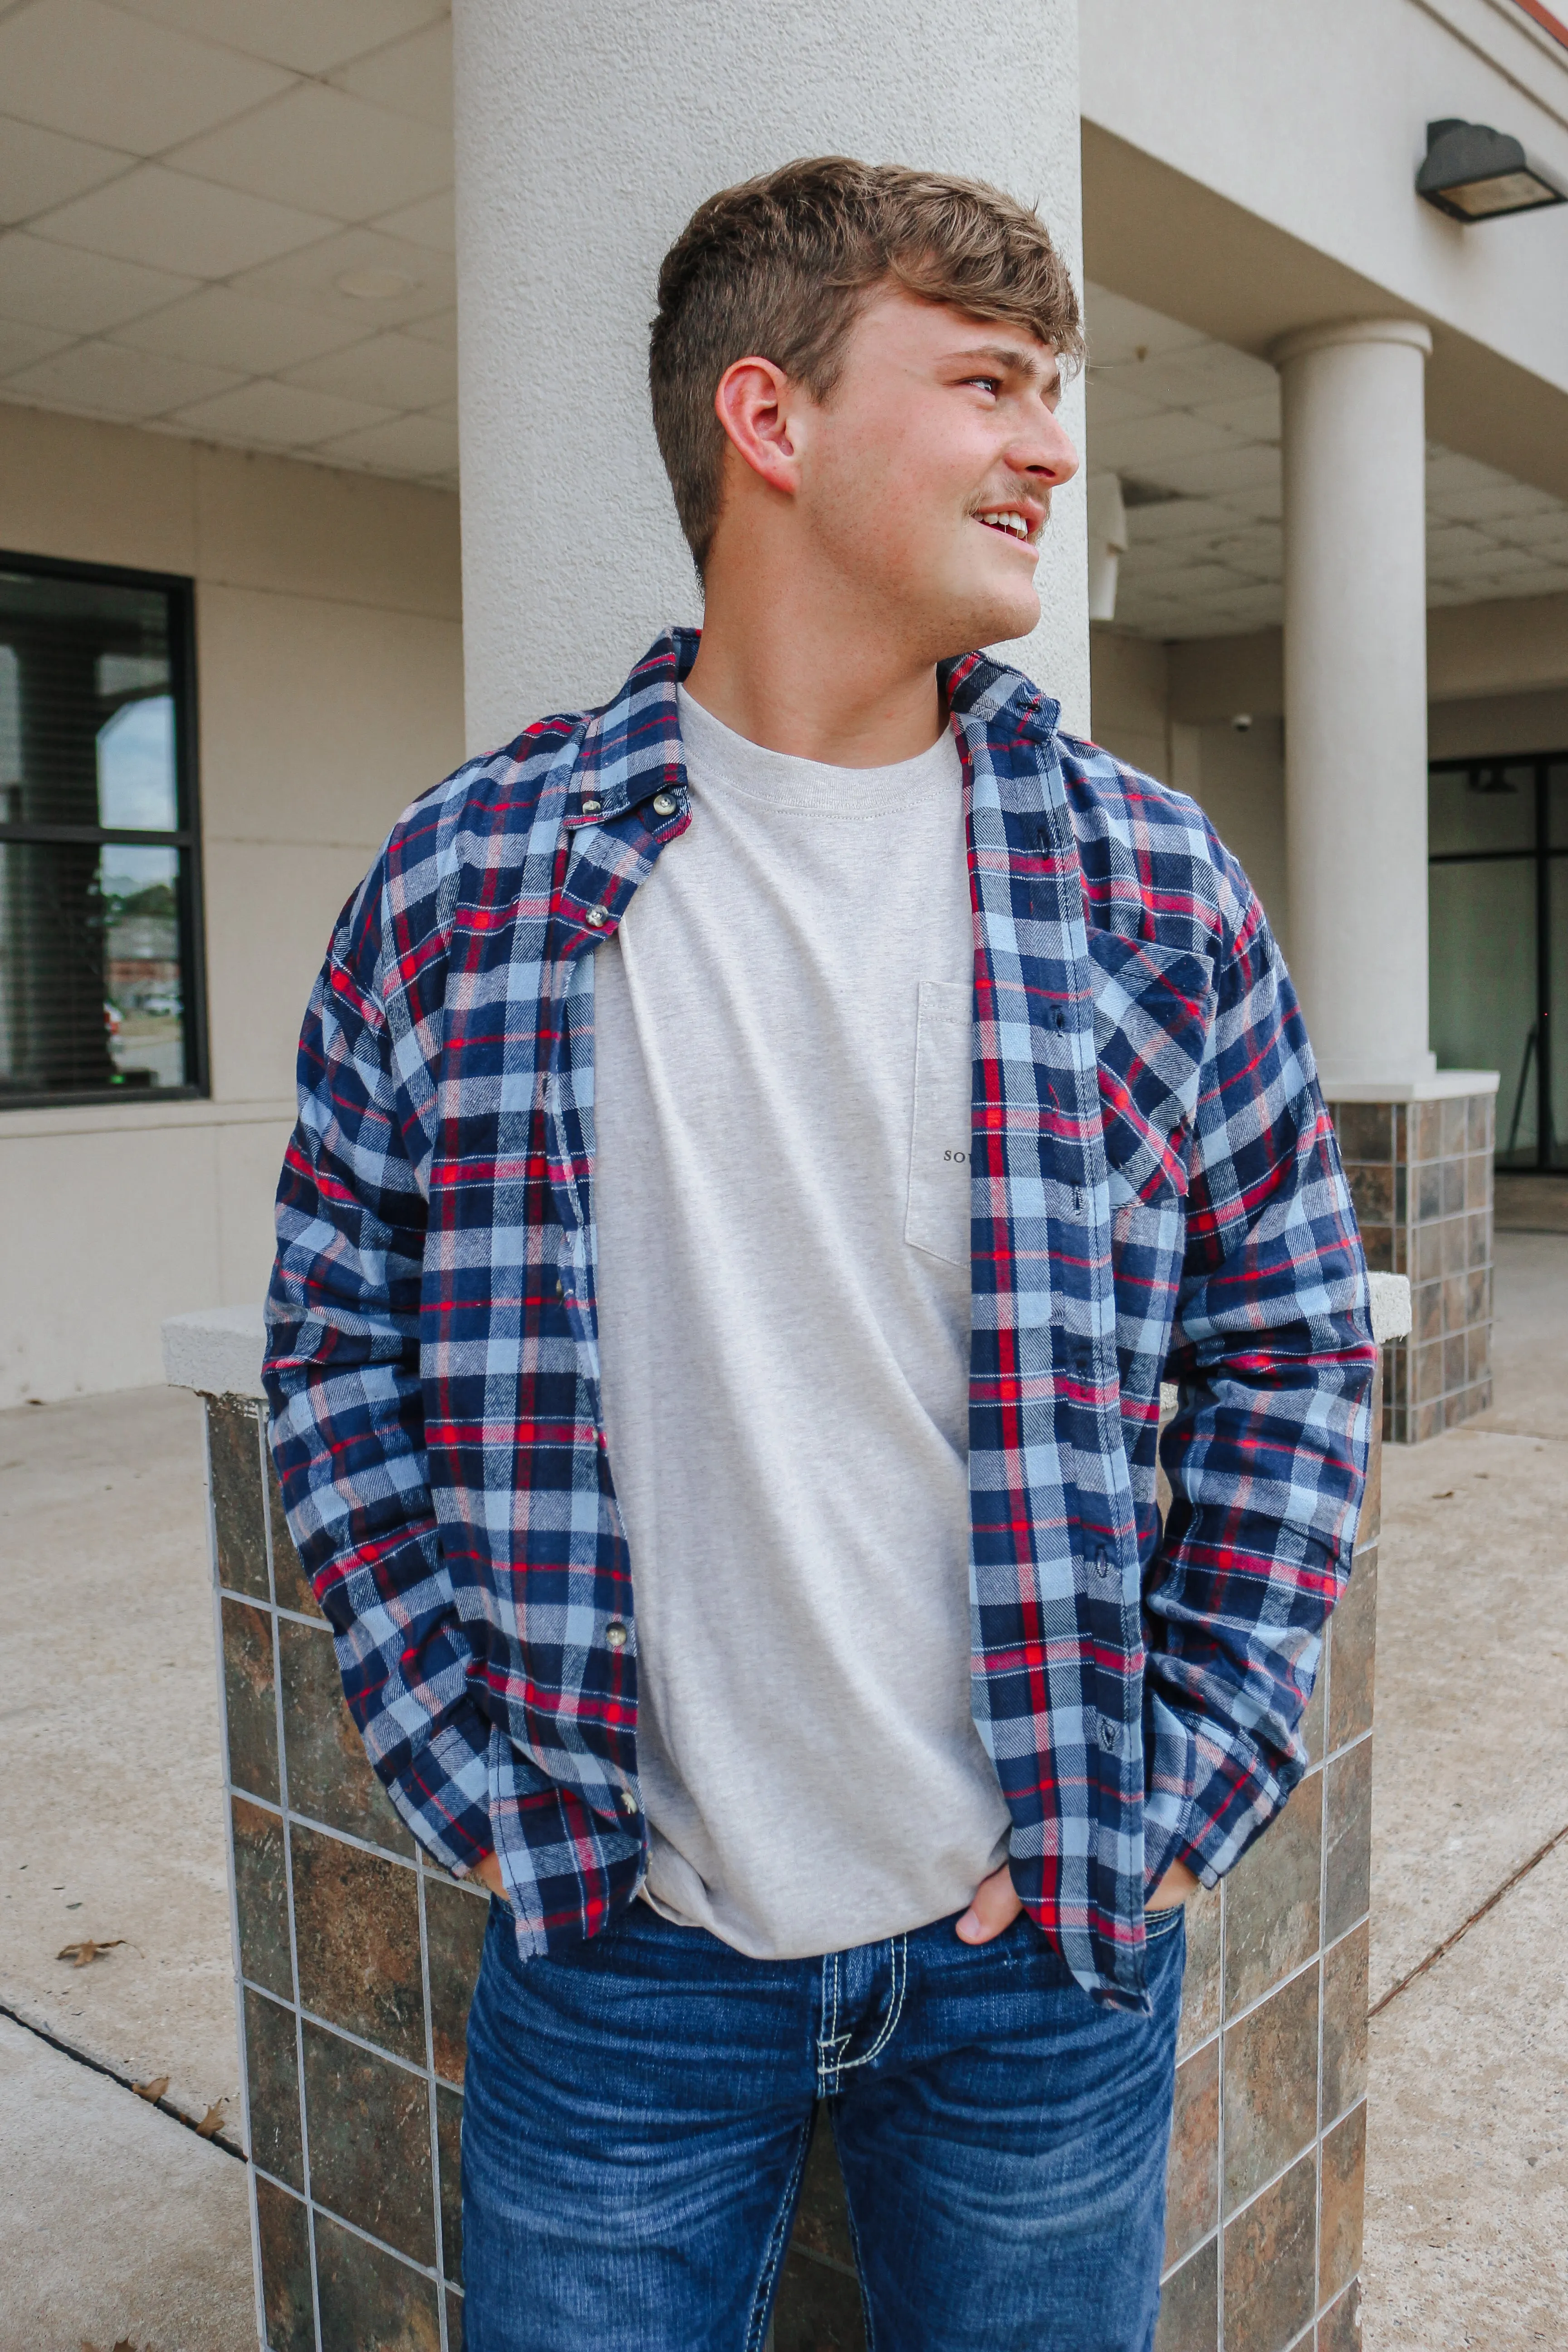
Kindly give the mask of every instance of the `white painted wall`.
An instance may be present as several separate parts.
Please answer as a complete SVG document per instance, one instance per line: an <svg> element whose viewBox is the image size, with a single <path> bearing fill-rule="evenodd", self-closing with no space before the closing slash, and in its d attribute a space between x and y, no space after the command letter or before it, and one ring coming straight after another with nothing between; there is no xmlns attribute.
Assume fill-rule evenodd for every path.
<svg viewBox="0 0 1568 2352"><path fill-rule="evenodd" d="M699 594L653 437L646 383L647 338L659 260L700 202L714 190L802 154L841 152L986 177L1039 206L1079 281L1077 0L973 0L959 21L935 0L869 0L851 10L825 0L741 10L721 0L678 0L656 11L591 0L561 11L531 0L455 0L459 348L468 719L470 748L489 748L541 712L604 699L667 620L699 618ZM1084 727L1089 699L1082 475L1059 499L1039 572L1046 617L1016 655ZM1081 436L1081 383L1063 412Z"/></svg>
<svg viewBox="0 0 1568 2352"><path fill-rule="evenodd" d="M1517 137L1568 185L1568 55L1509 0L1310 0L1310 5L1258 5L1258 0L1190 0L1181 7L1149 6L1147 0L1089 0L1082 13L1082 100L1084 117L1339 263L1365 283L1483 342L1561 389L1568 391L1568 214L1558 208L1468 228L1448 220L1412 194L1428 120L1453 116L1489 123Z"/></svg>
<svg viewBox="0 0 1568 2352"><path fill-rule="evenodd" d="M437 491L0 404L0 545L11 551L170 572L195 578L212 1101L0 1112L0 1405L160 1381L159 1325L166 1314L258 1298L271 1261L271 1201L293 1112L293 1058L300 1015L335 916L400 810L462 758L460 612L456 499Z"/></svg>

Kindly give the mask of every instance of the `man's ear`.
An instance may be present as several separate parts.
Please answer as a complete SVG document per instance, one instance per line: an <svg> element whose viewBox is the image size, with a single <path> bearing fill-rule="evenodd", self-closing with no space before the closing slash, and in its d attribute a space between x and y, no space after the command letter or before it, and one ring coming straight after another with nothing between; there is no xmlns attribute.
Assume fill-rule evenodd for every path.
<svg viewBox="0 0 1568 2352"><path fill-rule="evenodd" d="M798 410L800 390L773 362L756 356L747 356L731 364L722 376L715 393L715 413L731 446L747 467L769 486L785 495L794 495L799 485L797 418L792 421L792 410Z"/></svg>

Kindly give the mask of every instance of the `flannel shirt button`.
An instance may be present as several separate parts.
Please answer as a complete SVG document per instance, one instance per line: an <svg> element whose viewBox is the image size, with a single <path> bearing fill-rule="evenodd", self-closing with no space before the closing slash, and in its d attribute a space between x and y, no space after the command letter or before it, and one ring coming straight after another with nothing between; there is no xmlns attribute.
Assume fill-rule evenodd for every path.
<svg viewBox="0 0 1568 2352"><path fill-rule="evenodd" d="M585 919L589 927L596 929L604 928L608 919L605 909L600 906L594 906L587 910Z"/></svg>
<svg viewBox="0 0 1568 2352"><path fill-rule="evenodd" d="M609 1622L605 1630L605 1641L610 1649L616 1652L624 1651L626 1646L628 1638L627 1628L623 1621L616 1619Z"/></svg>
<svg viewBox="0 0 1568 2352"><path fill-rule="evenodd" d="M581 806L584 814L596 814L602 809L602 801L596 797L587 797L583 800Z"/></svg>
<svg viewBox="0 0 1568 2352"><path fill-rule="evenodd" d="M619 1801L624 1811L629 1815L635 1815L638 1810L637 1799L630 1789L621 1789Z"/></svg>
<svg viewBox="0 0 1568 2352"><path fill-rule="evenodd" d="M1101 1719L1099 1730L1100 1744L1108 1750L1114 1749L1116 1743L1116 1732L1114 1727L1108 1721Z"/></svg>
<svg viewBox="0 0 1568 2352"><path fill-rule="evenodd" d="M668 817L676 813L678 803L674 796L667 793L660 793L654 797L652 803L653 810L661 817Z"/></svg>
<svg viewBox="0 0 1568 2352"><path fill-rule="evenodd" d="M558 1276L555 1286L555 1293L558 1299L564 1300L566 1295L563 1280Z"/></svg>
<svg viewBox="0 0 1568 2352"><path fill-rule="evenodd" d="M1102 1580L1110 1575L1110 1565L1106 1549L1102 1547L1097 1550L1095 1560L1097 1572Z"/></svg>

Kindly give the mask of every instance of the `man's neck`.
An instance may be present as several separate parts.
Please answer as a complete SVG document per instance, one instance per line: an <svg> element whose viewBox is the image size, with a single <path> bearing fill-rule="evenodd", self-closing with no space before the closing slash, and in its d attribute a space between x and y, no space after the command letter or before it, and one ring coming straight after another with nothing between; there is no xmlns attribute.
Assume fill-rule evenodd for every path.
<svg viewBox="0 0 1568 2352"><path fill-rule="evenodd" d="M694 699L730 730L757 744L789 755L850 769L889 766L921 754L938 740L944 719L934 664L899 659L896 649L877 642L858 646L786 611L764 613L749 599L743 606L715 593L710 583L700 652L684 685Z"/></svg>

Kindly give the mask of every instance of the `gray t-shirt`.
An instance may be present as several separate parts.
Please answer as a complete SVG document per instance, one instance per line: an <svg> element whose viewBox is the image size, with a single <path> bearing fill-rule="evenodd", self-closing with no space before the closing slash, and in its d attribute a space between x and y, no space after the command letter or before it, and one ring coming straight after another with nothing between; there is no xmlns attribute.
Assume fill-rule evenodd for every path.
<svg viewBox="0 0 1568 2352"><path fill-rule="evenodd" d="M681 690L680 722L694 808L689 829L667 848L596 966L598 1286L605 1441L630 1544L637 1624L640 1777L653 1848L647 1893L658 1908L759 1958L809 1956L907 1931L958 1910L1006 1853L1008 1810L971 1717L967 1471L972 941L958 751L950 732L921 756L889 768L841 770L773 752L735 735Z"/></svg>

